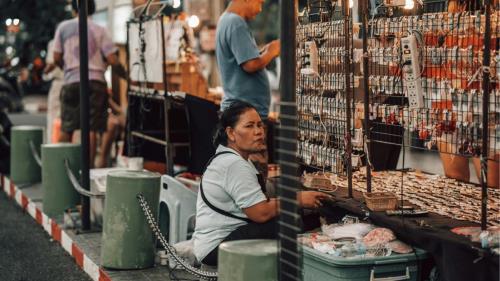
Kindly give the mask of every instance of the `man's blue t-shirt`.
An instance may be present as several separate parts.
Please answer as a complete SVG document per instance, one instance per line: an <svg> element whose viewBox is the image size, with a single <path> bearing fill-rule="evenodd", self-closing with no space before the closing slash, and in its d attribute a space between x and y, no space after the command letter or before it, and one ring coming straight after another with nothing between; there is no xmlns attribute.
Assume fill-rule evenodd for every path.
<svg viewBox="0 0 500 281"><path fill-rule="evenodd" d="M243 18L236 14L228 12L225 12L220 18L218 23L216 37L216 53L217 61L220 71L222 83L224 90L224 97L221 106L222 110L226 109L234 100L242 100L254 105L262 118L267 118L269 112L270 100L270 84L264 69L253 73L248 73L240 66L245 62L259 57L259 50L246 22Z"/></svg>

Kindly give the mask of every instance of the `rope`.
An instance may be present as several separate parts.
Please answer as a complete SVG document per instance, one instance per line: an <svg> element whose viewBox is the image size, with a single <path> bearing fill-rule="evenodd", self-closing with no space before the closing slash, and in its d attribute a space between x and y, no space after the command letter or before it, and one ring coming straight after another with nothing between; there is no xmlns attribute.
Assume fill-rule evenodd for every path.
<svg viewBox="0 0 500 281"><path fill-rule="evenodd" d="M35 146L32 140L29 140L29 143L32 155L35 161L40 167L42 166L42 162L40 156L39 156Z"/></svg>
<svg viewBox="0 0 500 281"><path fill-rule="evenodd" d="M88 197L103 197L106 196L102 193L94 193L87 190L83 189L71 170L69 160L65 158L64 162L65 170L68 177L75 190L82 195Z"/></svg>

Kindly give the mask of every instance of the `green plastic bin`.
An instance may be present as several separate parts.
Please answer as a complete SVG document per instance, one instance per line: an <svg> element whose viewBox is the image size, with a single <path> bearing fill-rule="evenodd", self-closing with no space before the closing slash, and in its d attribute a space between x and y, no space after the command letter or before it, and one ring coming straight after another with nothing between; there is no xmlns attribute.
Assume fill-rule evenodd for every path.
<svg viewBox="0 0 500 281"><path fill-rule="evenodd" d="M152 232L137 199L137 194L142 194L148 203L152 212L157 220L159 200L160 186L160 174L143 171L122 170L109 172L107 176L104 214L103 217L103 230L101 254L101 265L107 268L114 269L140 269L154 266L155 248L154 237Z"/></svg>
<svg viewBox="0 0 500 281"><path fill-rule="evenodd" d="M416 249L415 253L405 254L394 254L389 256L381 257L348 258L338 257L322 253L309 247L303 246L303 281L375 281L379 280L390 281L402 280L415 281L420 280L420 261L427 258L427 253L420 249Z"/></svg>
<svg viewBox="0 0 500 281"><path fill-rule="evenodd" d="M41 179L41 166L36 162L31 150L30 141L33 143L38 154L40 153L40 146L43 142L44 128L37 126L16 126L11 129L10 169L10 177L11 181L17 184L39 183Z"/></svg>
<svg viewBox="0 0 500 281"><path fill-rule="evenodd" d="M73 208L80 203L80 195L74 188L67 175L64 164L65 159L69 160L70 167L74 175L79 175L81 160L81 148L79 144L65 143L59 143L55 144L46 144L42 145L42 182L43 204L43 210L46 215L52 218L62 216L67 208Z"/></svg>
<svg viewBox="0 0 500 281"><path fill-rule="evenodd" d="M218 254L218 281L278 281L277 269L278 249L278 244L276 240L239 240L237 241L231 241L222 243L219 247Z"/></svg>

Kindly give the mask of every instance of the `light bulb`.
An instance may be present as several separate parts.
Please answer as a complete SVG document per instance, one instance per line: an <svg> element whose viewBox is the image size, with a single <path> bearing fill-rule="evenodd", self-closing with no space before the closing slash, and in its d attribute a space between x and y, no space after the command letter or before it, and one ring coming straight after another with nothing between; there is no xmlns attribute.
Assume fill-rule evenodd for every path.
<svg viewBox="0 0 500 281"><path fill-rule="evenodd" d="M181 0L174 0L172 6L175 10L176 9L180 7L181 5Z"/></svg>
<svg viewBox="0 0 500 281"><path fill-rule="evenodd" d="M8 55L11 55L14 51L13 47L9 46L5 49L5 53Z"/></svg>
<svg viewBox="0 0 500 281"><path fill-rule="evenodd" d="M17 26L18 24L19 26L20 20L17 18L16 18L13 20L13 24Z"/></svg>
<svg viewBox="0 0 500 281"><path fill-rule="evenodd" d="M194 15L193 15L191 16L190 16L188 20L188 24L191 28L195 28L199 26L200 22L200 20L198 16Z"/></svg>
<svg viewBox="0 0 500 281"><path fill-rule="evenodd" d="M10 18L8 18L5 22L6 25L9 26L12 24L12 19Z"/></svg>
<svg viewBox="0 0 500 281"><path fill-rule="evenodd" d="M415 5L414 0L405 0L405 4L404 9L411 10L409 9L413 9Z"/></svg>

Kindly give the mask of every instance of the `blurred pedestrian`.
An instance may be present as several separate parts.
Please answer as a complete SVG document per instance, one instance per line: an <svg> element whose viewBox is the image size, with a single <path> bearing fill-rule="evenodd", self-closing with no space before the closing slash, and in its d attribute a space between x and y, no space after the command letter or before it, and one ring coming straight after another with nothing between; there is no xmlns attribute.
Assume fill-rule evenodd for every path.
<svg viewBox="0 0 500 281"><path fill-rule="evenodd" d="M44 70L45 77L43 78L46 80L51 80L51 86L49 90L48 96L47 115L47 143L55 143L59 141L59 133L54 131L54 127L56 122L60 122L60 95L63 84L63 80L64 74L61 68L55 65L53 54L54 40L51 40L48 44L47 49L46 66Z"/></svg>
<svg viewBox="0 0 500 281"><path fill-rule="evenodd" d="M262 175L267 179L267 164L272 158L273 123L268 119L271 97L271 89L269 79L265 69L273 59L280 55L280 40L274 40L259 49L246 21L253 20L262 10L263 0L232 0L227 8L218 21L216 35L216 55L221 77L224 95L220 110L224 111L233 101L239 100L247 102L254 106L265 124L267 145L265 150L260 153L255 153L250 157Z"/></svg>
<svg viewBox="0 0 500 281"><path fill-rule="evenodd" d="M108 101L109 107L108 111L107 130L102 134L101 143L99 147L100 157L97 157L96 162L96 168L104 168L109 166L111 148L113 143L121 134L125 128L126 124L126 108L120 107L113 99L110 94Z"/></svg>
<svg viewBox="0 0 500 281"><path fill-rule="evenodd" d="M72 5L74 18L69 20L63 21L56 30L54 48L54 60L64 71L64 85L61 92L61 129L60 142L70 142L74 131L80 128L80 70L78 12L78 4L77 0L72 0ZM120 67L116 53L117 50L112 41L105 28L98 25L88 18L88 48L90 110L90 166L93 167L96 150L96 134L106 131L108 112L107 114L108 102L107 88L105 80L104 74L108 65ZM95 4L94 0L88 0L88 15L92 15L95 11Z"/></svg>
<svg viewBox="0 0 500 281"><path fill-rule="evenodd" d="M213 24L204 24L199 33L199 58L203 77L208 81L209 87L214 88L221 85L219 71L216 58L215 51L215 42L216 26Z"/></svg>
<svg viewBox="0 0 500 281"><path fill-rule="evenodd" d="M236 100L246 101L256 107L259 114L263 120L267 120L269 111L271 90L269 80L265 72L266 66L275 58L280 55L280 41L275 40L264 46L261 50L257 47L256 42L248 26L247 21L254 19L262 10L263 0L232 0L226 10L220 18L217 26L216 39L216 53L218 65L221 73L221 79L224 90L224 97L220 109L225 110L230 104Z"/></svg>

